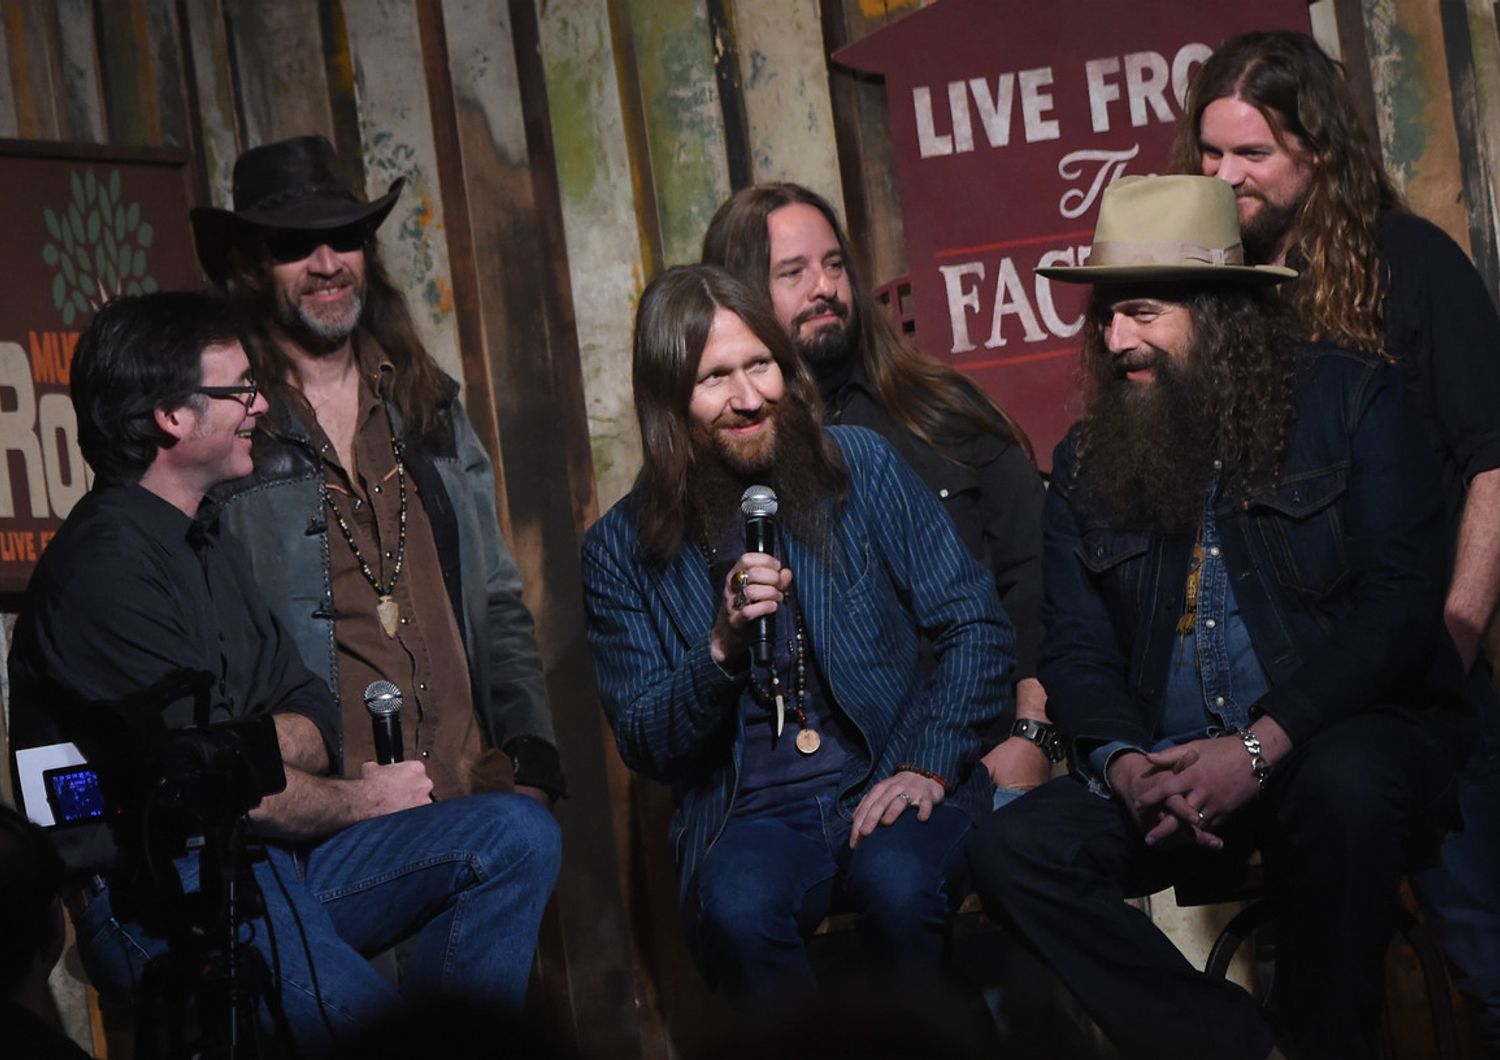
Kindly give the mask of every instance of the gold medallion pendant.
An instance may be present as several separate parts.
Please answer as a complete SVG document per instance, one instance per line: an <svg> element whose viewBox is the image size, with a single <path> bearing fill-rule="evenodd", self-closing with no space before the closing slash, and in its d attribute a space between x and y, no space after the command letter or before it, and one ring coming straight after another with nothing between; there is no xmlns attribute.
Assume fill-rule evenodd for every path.
<svg viewBox="0 0 1500 1060"><path fill-rule="evenodd" d="M399 617L399 606L390 595L380 596L377 608L377 613L381 626L388 638L394 638L397 632Z"/></svg>
<svg viewBox="0 0 1500 1060"><path fill-rule="evenodd" d="M798 733L796 739L796 748L803 754L810 755L816 752L821 746L821 736L815 729L803 728Z"/></svg>

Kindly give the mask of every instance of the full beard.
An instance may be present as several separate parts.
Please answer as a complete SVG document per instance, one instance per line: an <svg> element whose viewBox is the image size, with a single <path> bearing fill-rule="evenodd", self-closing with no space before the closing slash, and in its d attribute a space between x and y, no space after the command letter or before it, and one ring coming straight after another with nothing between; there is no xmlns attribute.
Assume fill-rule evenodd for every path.
<svg viewBox="0 0 1500 1060"><path fill-rule="evenodd" d="M1133 529L1148 528L1168 533L1190 531L1199 523L1216 453L1215 404L1203 373L1190 363L1186 368L1161 353L1154 382L1142 387L1108 370L1083 421L1080 463L1090 491L1113 526Z"/></svg>
<svg viewBox="0 0 1500 1060"><path fill-rule="evenodd" d="M1294 230L1305 200L1305 196L1291 203L1275 204L1261 197L1262 207L1250 220L1242 223L1241 239L1248 261L1254 264L1274 263L1281 251L1287 235Z"/></svg>
<svg viewBox="0 0 1500 1060"><path fill-rule="evenodd" d="M752 484L768 485L776 494L779 508L777 522L782 531L814 546L825 543L831 519L831 490L820 462L822 431L809 409L789 395L775 406L765 406L773 435L767 446L736 446L722 434L723 423L693 426L693 508L690 524L700 539L715 540L739 517L743 491Z"/></svg>
<svg viewBox="0 0 1500 1060"><path fill-rule="evenodd" d="M853 324L849 305L835 297L819 303L793 318L790 329L796 348L815 371L845 362L853 349L856 332ZM803 326L808 320L830 312L837 317L836 322L826 323L809 335L803 335Z"/></svg>

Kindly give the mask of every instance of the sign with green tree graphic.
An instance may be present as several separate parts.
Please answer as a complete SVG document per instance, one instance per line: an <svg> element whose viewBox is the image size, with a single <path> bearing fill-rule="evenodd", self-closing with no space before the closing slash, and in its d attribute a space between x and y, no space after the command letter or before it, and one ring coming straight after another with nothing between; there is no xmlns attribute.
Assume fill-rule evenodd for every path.
<svg viewBox="0 0 1500 1060"><path fill-rule="evenodd" d="M114 296L201 285L187 217L191 199L187 156L179 152L0 140L0 202L5 204L9 233L0 246L0 273L8 279L0 288L0 594L22 591L36 560L63 519L93 481L77 445L77 424L68 394L72 357L80 334L100 305Z"/></svg>

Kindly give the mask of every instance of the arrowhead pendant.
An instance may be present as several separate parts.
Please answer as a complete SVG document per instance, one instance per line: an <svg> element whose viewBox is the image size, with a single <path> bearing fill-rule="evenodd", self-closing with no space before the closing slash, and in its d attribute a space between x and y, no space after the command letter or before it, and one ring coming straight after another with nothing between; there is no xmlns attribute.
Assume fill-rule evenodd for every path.
<svg viewBox="0 0 1500 1060"><path fill-rule="evenodd" d="M389 594L379 597L377 612L381 626L388 638L394 638L397 632L399 617L399 606Z"/></svg>

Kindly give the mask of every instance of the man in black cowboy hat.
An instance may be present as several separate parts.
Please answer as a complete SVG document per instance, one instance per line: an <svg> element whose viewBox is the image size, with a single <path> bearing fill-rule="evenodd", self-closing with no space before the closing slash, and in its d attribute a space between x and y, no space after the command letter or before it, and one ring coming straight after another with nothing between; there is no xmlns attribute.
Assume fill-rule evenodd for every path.
<svg viewBox="0 0 1500 1060"><path fill-rule="evenodd" d="M401 719L406 758L424 761L438 797L508 788L512 764L515 789L549 804L564 791L545 683L517 567L498 529L493 468L457 397L457 387L423 347L404 301L380 264L375 233L397 203L402 179L374 202L361 203L336 175L333 148L322 136L304 136L253 148L236 160L233 210L197 209L192 216L200 262L245 316L244 345L271 405L254 445L255 473L219 492L225 522L246 545L263 589L311 668L328 682L343 706L344 761L351 770L375 756L364 692L376 680L392 681L406 697Z"/></svg>
<svg viewBox="0 0 1500 1060"><path fill-rule="evenodd" d="M1245 265L1231 188L1204 176L1124 178L1105 192L1088 265L1039 271L1050 279L1095 285L1084 331L1085 415L1058 447L1044 520L1045 607L1040 669L1053 715L1071 742L1074 771L997 812L969 847L977 888L991 910L1012 920L1128 1056L1267 1057L1279 1043L1293 1056L1372 1056L1399 877L1453 816L1451 782L1471 720L1461 696L1462 667L1441 628L1444 578L1440 481L1391 365L1344 349L1300 344L1271 287L1297 274L1286 267ZM1272 893L1283 898L1270 1022L1238 986L1200 974L1126 897L1240 865L1259 848Z"/></svg>

